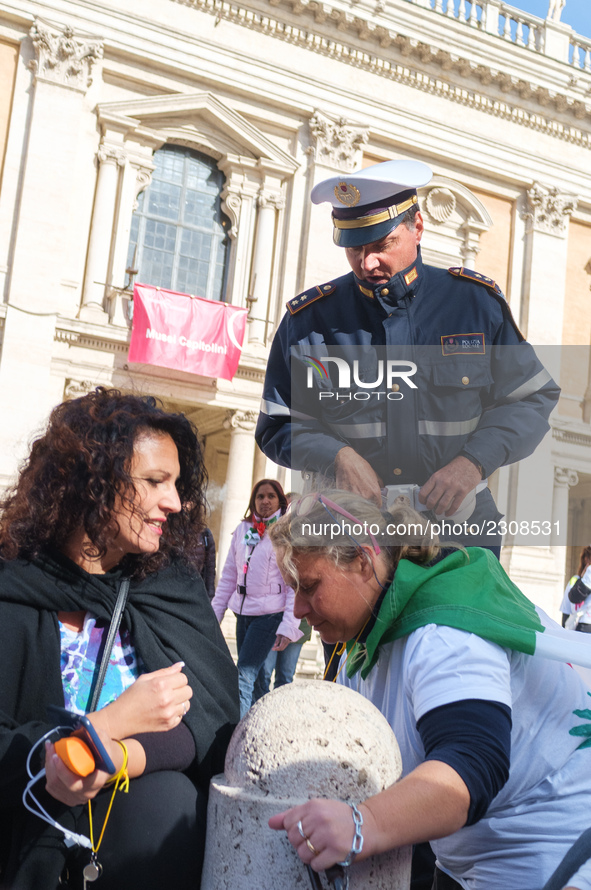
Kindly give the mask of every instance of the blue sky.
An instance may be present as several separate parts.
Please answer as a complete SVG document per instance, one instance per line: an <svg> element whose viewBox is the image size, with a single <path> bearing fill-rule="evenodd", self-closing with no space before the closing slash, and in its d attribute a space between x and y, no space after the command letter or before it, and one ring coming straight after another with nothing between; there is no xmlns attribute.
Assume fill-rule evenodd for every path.
<svg viewBox="0 0 591 890"><path fill-rule="evenodd" d="M591 38L591 4L590 0L567 0L561 16L561 21L572 26L577 33ZM549 6L549 0L511 0L511 5L515 7L545 19Z"/></svg>

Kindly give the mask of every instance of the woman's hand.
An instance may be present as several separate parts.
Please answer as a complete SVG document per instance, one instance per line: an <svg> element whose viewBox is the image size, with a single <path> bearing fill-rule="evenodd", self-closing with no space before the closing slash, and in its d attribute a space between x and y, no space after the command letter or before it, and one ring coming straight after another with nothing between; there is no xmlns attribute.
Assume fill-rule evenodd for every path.
<svg viewBox="0 0 591 890"><path fill-rule="evenodd" d="M180 662L167 668L141 675L117 700L89 716L94 726L106 732L110 739L123 739L141 732L167 731L178 725L190 707L190 700L193 693L186 676L182 671L184 664Z"/></svg>
<svg viewBox="0 0 591 890"><path fill-rule="evenodd" d="M270 818L269 825L273 830L286 830L288 839L304 863L309 864L317 871L325 870L336 863L345 860L351 851L355 831L351 808L348 804L339 801L323 799L313 799ZM366 819L367 815L370 830L372 819L365 806L362 813L364 820L363 832L365 841ZM301 833L298 826L299 821L308 840ZM360 859L365 858L361 853Z"/></svg>
<svg viewBox="0 0 591 890"><path fill-rule="evenodd" d="M279 652L285 650L291 641L287 636L281 634L277 634L276 639L271 651Z"/></svg>
<svg viewBox="0 0 591 890"><path fill-rule="evenodd" d="M45 764L46 774L46 789L51 796L68 806L83 804L93 799L102 788L110 777L106 772L96 770L86 777L82 777L71 771L58 755L52 743L46 742L45 746L46 752ZM104 732L99 731L101 740L118 769L123 765L123 753L121 747L106 736Z"/></svg>

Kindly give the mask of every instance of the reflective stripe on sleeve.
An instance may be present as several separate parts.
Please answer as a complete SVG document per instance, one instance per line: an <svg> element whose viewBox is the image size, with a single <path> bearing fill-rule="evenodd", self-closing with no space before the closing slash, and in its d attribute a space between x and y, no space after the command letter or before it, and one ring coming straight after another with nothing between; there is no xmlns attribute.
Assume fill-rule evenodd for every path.
<svg viewBox="0 0 591 890"><path fill-rule="evenodd" d="M273 402L269 400L261 399L260 412L270 417L285 417L293 419L305 420L307 421L316 419L312 415L306 414L289 408L288 406Z"/></svg>
<svg viewBox="0 0 591 890"><path fill-rule="evenodd" d="M543 387L547 383L551 381L552 377L546 369L542 368L535 376L531 378L505 397L505 401L510 402L516 402L533 394Z"/></svg>
<svg viewBox="0 0 591 890"><path fill-rule="evenodd" d="M261 399L260 410L263 413L269 416L290 416L291 412L288 406L279 404L265 399Z"/></svg>

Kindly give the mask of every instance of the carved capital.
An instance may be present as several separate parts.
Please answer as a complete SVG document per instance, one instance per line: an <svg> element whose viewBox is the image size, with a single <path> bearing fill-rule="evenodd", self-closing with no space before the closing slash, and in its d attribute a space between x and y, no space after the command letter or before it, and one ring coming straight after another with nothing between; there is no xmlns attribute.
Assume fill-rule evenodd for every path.
<svg viewBox="0 0 591 890"><path fill-rule="evenodd" d="M554 478L555 484L569 488L578 484L579 478L577 472L568 468L554 467Z"/></svg>
<svg viewBox="0 0 591 890"><path fill-rule="evenodd" d="M276 192L271 192L261 189L257 196L257 204L259 208L271 208L274 210L282 210L285 206L285 200L283 194Z"/></svg>
<svg viewBox="0 0 591 890"><path fill-rule="evenodd" d="M103 57L103 44L101 40L90 35L75 34L74 30L68 26L61 29L36 19L29 33L37 56L29 65L35 74L36 78L85 92L92 83L91 71L94 63Z"/></svg>
<svg viewBox="0 0 591 890"><path fill-rule="evenodd" d="M226 429L238 430L250 433L254 432L258 416L258 412L250 410L245 411L228 411L224 420L223 425Z"/></svg>
<svg viewBox="0 0 591 890"><path fill-rule="evenodd" d="M108 163L121 167L125 165L127 158L127 154L123 149L112 147L102 144L97 151L97 157L99 164Z"/></svg>
<svg viewBox="0 0 591 890"><path fill-rule="evenodd" d="M523 216L527 223L528 231L535 230L552 234L563 238L567 231L567 225L570 216L577 207L578 199L575 194L561 193L556 187L548 188L538 183L534 183L532 187L527 193L527 208Z"/></svg>
<svg viewBox="0 0 591 890"><path fill-rule="evenodd" d="M360 165L360 154L363 144L367 143L369 136L368 129L351 125L344 117L334 121L316 111L310 120L310 133L315 143L312 148L317 162L344 172L350 172Z"/></svg>

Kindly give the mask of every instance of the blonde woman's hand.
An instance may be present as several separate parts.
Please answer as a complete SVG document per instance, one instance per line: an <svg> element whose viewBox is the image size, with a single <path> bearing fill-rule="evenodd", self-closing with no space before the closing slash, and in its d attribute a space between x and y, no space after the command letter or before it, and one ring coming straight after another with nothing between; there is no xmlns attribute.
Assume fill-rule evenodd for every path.
<svg viewBox="0 0 591 890"><path fill-rule="evenodd" d="M325 870L331 866L346 859L351 849L355 832L350 805L340 801L324 799L313 799L305 803L278 814L269 819L269 826L273 829L286 831L288 839L304 863L309 864L317 871ZM365 843L364 850L359 859L365 858ZM364 821L366 816L366 808L364 807Z"/></svg>

